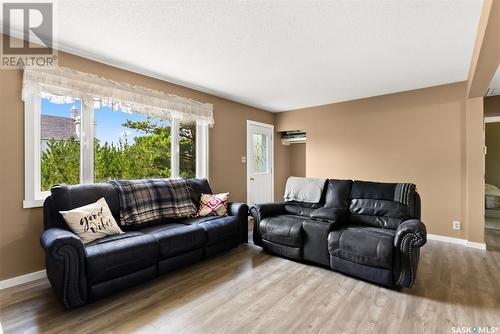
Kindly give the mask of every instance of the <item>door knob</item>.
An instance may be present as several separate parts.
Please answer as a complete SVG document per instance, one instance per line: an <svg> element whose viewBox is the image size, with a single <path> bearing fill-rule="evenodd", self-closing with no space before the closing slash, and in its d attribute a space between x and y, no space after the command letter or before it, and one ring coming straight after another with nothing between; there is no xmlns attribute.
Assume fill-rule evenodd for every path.
<svg viewBox="0 0 500 334"><path fill-rule="evenodd" d="M253 181L255 179L251 177L250 180Z"/></svg>

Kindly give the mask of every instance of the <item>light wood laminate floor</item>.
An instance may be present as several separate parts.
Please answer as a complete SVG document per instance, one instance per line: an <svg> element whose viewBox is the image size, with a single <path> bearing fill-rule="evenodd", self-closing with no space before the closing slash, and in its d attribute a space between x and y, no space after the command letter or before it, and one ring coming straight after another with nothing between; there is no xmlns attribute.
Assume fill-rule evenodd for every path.
<svg viewBox="0 0 500 334"><path fill-rule="evenodd" d="M241 245L228 253L177 271L95 303L67 312L55 298L47 280L40 280L21 286L0 291L0 320L4 333L171 333L433 333L452 333L452 326L498 326L496 333L500 333L500 253L473 249L437 241L430 241L422 250L417 282L412 289L390 290L322 268L295 262L266 254L253 245Z"/></svg>

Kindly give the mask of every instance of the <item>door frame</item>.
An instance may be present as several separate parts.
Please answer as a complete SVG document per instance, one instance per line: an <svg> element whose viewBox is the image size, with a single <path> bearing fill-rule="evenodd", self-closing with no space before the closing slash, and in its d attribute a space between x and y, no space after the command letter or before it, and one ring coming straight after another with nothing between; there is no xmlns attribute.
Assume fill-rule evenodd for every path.
<svg viewBox="0 0 500 334"><path fill-rule="evenodd" d="M270 147L271 163L271 176L272 188L271 190L272 202L274 202L275 187L275 183L274 176L275 178L274 170L275 172L274 165L274 125L260 122L251 120L247 120L246 125L246 200L248 204L250 179L249 177L250 173L249 160L250 157L249 144L248 140L250 131L249 126L252 125L267 128L271 130L271 143Z"/></svg>

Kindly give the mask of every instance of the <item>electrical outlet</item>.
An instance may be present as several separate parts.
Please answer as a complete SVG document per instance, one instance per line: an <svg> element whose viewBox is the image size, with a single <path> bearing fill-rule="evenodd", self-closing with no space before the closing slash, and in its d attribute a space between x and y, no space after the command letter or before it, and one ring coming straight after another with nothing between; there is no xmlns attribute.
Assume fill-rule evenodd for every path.
<svg viewBox="0 0 500 334"><path fill-rule="evenodd" d="M241 158L241 162L244 163L246 163L247 159L246 160L246 156L242 156Z"/></svg>
<svg viewBox="0 0 500 334"><path fill-rule="evenodd" d="M455 230L459 230L461 229L461 225L460 221L453 221L452 224L452 228Z"/></svg>

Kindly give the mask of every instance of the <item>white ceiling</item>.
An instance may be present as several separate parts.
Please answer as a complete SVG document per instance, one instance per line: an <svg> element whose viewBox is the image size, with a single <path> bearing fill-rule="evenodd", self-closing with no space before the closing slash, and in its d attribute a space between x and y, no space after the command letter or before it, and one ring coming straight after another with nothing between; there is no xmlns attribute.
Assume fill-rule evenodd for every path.
<svg viewBox="0 0 500 334"><path fill-rule="evenodd" d="M270 111L282 111L420 88L466 80L482 5L482 1L344 1L317 2L295 1L241 2L89 1L58 2L56 19L60 47L64 50L117 66L177 83Z"/></svg>

